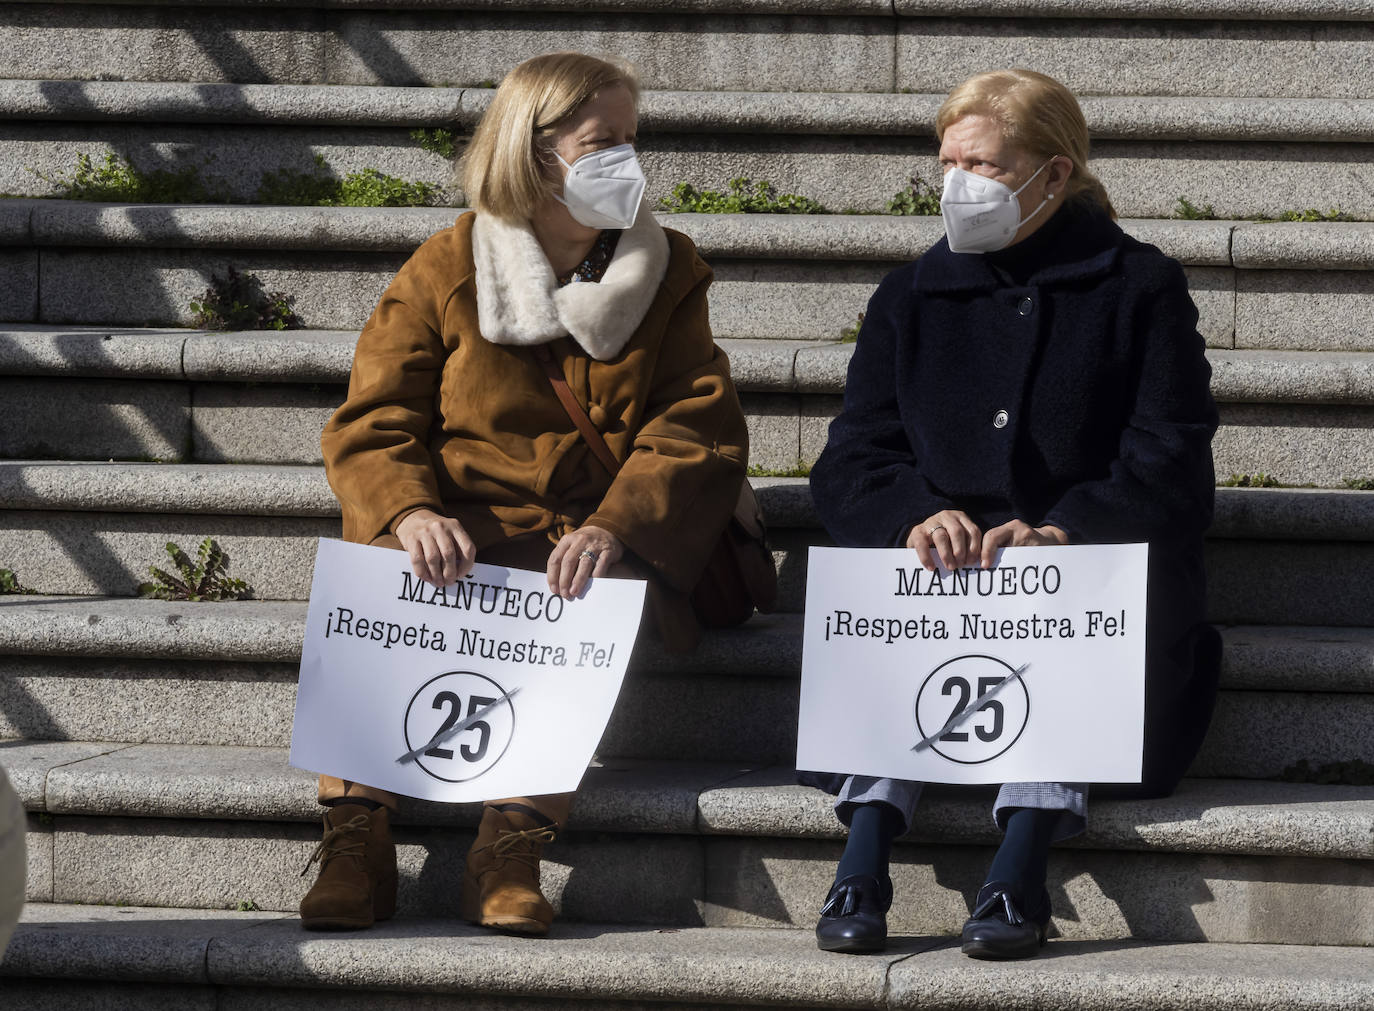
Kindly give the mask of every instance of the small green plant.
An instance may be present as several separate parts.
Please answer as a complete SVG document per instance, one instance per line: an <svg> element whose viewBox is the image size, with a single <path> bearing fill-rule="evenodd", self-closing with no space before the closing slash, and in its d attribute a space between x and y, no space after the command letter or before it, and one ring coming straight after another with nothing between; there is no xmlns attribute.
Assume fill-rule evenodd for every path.
<svg viewBox="0 0 1374 1011"><path fill-rule="evenodd" d="M408 182L397 177L384 174L373 168L366 169L346 175L340 183L338 197L333 203L338 206L367 207L397 207L426 206L433 202L439 187L423 181Z"/></svg>
<svg viewBox="0 0 1374 1011"><path fill-rule="evenodd" d="M793 478L808 477L812 466L799 460L793 467L779 469L750 465L747 469L747 476L761 478L770 477Z"/></svg>
<svg viewBox="0 0 1374 1011"><path fill-rule="evenodd" d="M1325 764L1318 767L1312 767L1307 759L1300 759L1297 763L1284 769L1281 775L1282 781L1331 785L1374 786L1374 764L1359 759Z"/></svg>
<svg viewBox="0 0 1374 1011"><path fill-rule="evenodd" d="M21 584L13 571L6 568L0 568L0 595L17 594L34 594L36 591Z"/></svg>
<svg viewBox="0 0 1374 1011"><path fill-rule="evenodd" d="M1374 478L1345 478L1342 482L1346 488L1359 491L1374 491Z"/></svg>
<svg viewBox="0 0 1374 1011"><path fill-rule="evenodd" d="M1280 213L1277 220L1287 222L1329 222L1354 220L1352 216L1335 209L1323 212L1313 208L1302 210L1287 210Z"/></svg>
<svg viewBox="0 0 1374 1011"><path fill-rule="evenodd" d="M1226 479L1218 483L1223 487L1262 488L1276 488L1281 486L1280 482L1275 478L1262 472L1258 472L1254 474L1232 474Z"/></svg>
<svg viewBox="0 0 1374 1011"><path fill-rule="evenodd" d="M825 214L830 212L821 204L809 198L789 193L778 194L772 184L765 181L753 182L749 177L738 177L730 180L728 191L699 190L689 183L679 183L673 189L671 196L661 201L661 206L665 211L681 213L733 214L740 213L802 214Z"/></svg>
<svg viewBox="0 0 1374 1011"><path fill-rule="evenodd" d="M441 128L418 128L410 131L410 137L417 142L422 149L438 155L446 159L452 159L455 154L455 136L452 130Z"/></svg>
<svg viewBox="0 0 1374 1011"><path fill-rule="evenodd" d="M247 597L252 591L245 581L228 577L229 557L212 538L206 537L199 546L196 559L192 560L175 542L168 542L165 546L179 573L179 578L156 566L150 566L149 571L156 581L140 584L137 590L140 597L168 600L201 601L239 600Z"/></svg>
<svg viewBox="0 0 1374 1011"><path fill-rule="evenodd" d="M1199 207L1180 195L1173 215L1175 219L1194 220L1215 220L1219 217L1214 210L1213 205L1209 204Z"/></svg>
<svg viewBox="0 0 1374 1011"><path fill-rule="evenodd" d="M56 187L57 198L90 201L140 203L221 203L226 201L210 192L199 179L198 168L191 166L176 170L140 170L113 152L107 152L102 162L96 165L86 153L78 154L76 169L71 180L55 179L42 173L34 173Z"/></svg>
<svg viewBox="0 0 1374 1011"><path fill-rule="evenodd" d="M236 911L241 912L251 912L260 911L260 907L252 899L247 899L238 901L235 907Z"/></svg>
<svg viewBox="0 0 1374 1011"><path fill-rule="evenodd" d="M363 206L376 207L427 206L438 193L438 187L425 182L409 182L371 168L351 173L340 179L330 174L322 155L316 154L311 170L282 169L264 174L257 191L256 202L271 205L302 206Z"/></svg>
<svg viewBox="0 0 1374 1011"><path fill-rule="evenodd" d="M212 330L281 330L302 328L302 321L290 308L291 297L280 291L267 292L258 278L250 273L240 273L231 266L225 279L212 274L210 285L202 295L190 303L196 327Z"/></svg>
<svg viewBox="0 0 1374 1011"><path fill-rule="evenodd" d="M940 197L942 193L926 181L918 177L911 177L909 188L895 194L885 207L885 213L895 215L911 215L932 216L941 215Z"/></svg>
<svg viewBox="0 0 1374 1011"><path fill-rule="evenodd" d="M865 314L860 311L854 324L846 327L841 330L840 339L840 343L852 343L856 342L864 321Z"/></svg>

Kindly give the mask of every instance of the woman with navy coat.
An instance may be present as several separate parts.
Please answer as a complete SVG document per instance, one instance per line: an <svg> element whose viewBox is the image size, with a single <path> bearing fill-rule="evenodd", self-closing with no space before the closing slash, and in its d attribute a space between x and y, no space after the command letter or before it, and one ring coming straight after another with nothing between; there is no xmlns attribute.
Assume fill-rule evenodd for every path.
<svg viewBox="0 0 1374 1011"><path fill-rule="evenodd" d="M1196 313L1179 263L1122 232L1103 186L1087 168L1088 132L1078 103L1061 84L1039 73L1015 69L978 75L956 88L937 113L946 236L920 258L885 277L868 306L848 374L844 405L810 478L815 505L829 533L843 546L911 547L925 567L990 566L1002 546L1149 542L1144 781L1114 795L1163 796L1173 791L1201 744L1212 711L1220 659L1220 637L1204 620L1203 534L1212 517L1214 478L1210 445L1217 421ZM1049 845L1084 831L1087 784L1004 784L995 803L994 821L1006 833L962 933L963 952L981 958L1026 958L1043 946L1051 909L1045 885ZM882 950L892 892L888 861L892 840L909 829L921 785L897 780L804 774L802 779L838 793L835 809L850 834L816 932L821 949L854 952Z"/></svg>

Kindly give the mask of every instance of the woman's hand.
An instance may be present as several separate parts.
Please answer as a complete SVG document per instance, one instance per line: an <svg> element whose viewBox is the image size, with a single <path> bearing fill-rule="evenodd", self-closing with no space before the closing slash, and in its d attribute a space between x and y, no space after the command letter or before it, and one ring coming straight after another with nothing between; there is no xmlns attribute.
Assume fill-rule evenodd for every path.
<svg viewBox="0 0 1374 1011"><path fill-rule="evenodd" d="M922 565L931 572L936 568L935 557L950 571L976 563L984 537L979 528L966 513L958 510L944 510L915 525L908 535L906 546L915 550Z"/></svg>
<svg viewBox="0 0 1374 1011"><path fill-rule="evenodd" d="M1065 531L1052 525L1035 528L1018 519L1013 520L987 531L983 538L981 564L984 569L991 568L997 552L1000 548L1008 546L1040 546L1069 544L1069 537Z"/></svg>
<svg viewBox="0 0 1374 1011"><path fill-rule="evenodd" d="M396 527L396 535L410 556L414 573L419 578L439 586L451 585L470 571L476 559L476 548L469 535L457 520L437 513L427 508L420 508L407 515Z"/></svg>
<svg viewBox="0 0 1374 1011"><path fill-rule="evenodd" d="M573 599L582 593L591 578L602 576L623 557L625 549L619 538L608 530L592 525L586 525L561 538L548 559L547 578L550 591L567 599Z"/></svg>

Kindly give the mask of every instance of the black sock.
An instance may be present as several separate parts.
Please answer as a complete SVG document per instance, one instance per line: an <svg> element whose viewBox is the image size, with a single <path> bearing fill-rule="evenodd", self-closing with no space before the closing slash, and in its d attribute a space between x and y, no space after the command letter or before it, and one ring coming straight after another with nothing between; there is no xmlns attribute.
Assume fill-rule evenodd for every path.
<svg viewBox="0 0 1374 1011"><path fill-rule="evenodd" d="M1001 882L1010 886L1017 905L1024 914L1031 915L1040 904L1045 884L1052 833L1063 812L1058 809L1016 808L1008 816L1005 836L986 877L987 882Z"/></svg>
<svg viewBox="0 0 1374 1011"><path fill-rule="evenodd" d="M346 796L333 798L322 802L326 806L332 808L345 805L353 805L362 806L374 812L386 806L369 798Z"/></svg>
<svg viewBox="0 0 1374 1011"><path fill-rule="evenodd" d="M850 823L848 840L836 872L836 882L855 874L871 875L881 880L887 876L892 842L902 829L903 820L900 812L893 806L882 802L872 802L855 807Z"/></svg>

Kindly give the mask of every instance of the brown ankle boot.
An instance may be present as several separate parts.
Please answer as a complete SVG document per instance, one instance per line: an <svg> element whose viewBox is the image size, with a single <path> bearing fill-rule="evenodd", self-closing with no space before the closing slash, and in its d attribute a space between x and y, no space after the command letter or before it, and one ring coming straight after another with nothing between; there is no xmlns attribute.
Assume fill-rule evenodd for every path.
<svg viewBox="0 0 1374 1011"><path fill-rule="evenodd" d="M539 862L544 844L557 838L557 824L524 804L509 803L486 806L475 842L467 855L460 907L461 916L470 922L514 933L540 935L547 933L553 918L553 910L539 888Z"/></svg>
<svg viewBox="0 0 1374 1011"><path fill-rule="evenodd" d="M396 853L389 826L389 812L384 806L373 811L364 805L340 804L330 808L323 816L324 837L302 872L302 877L317 860L320 864L318 879L300 903L301 924L307 929L361 929L394 916L397 884Z"/></svg>

